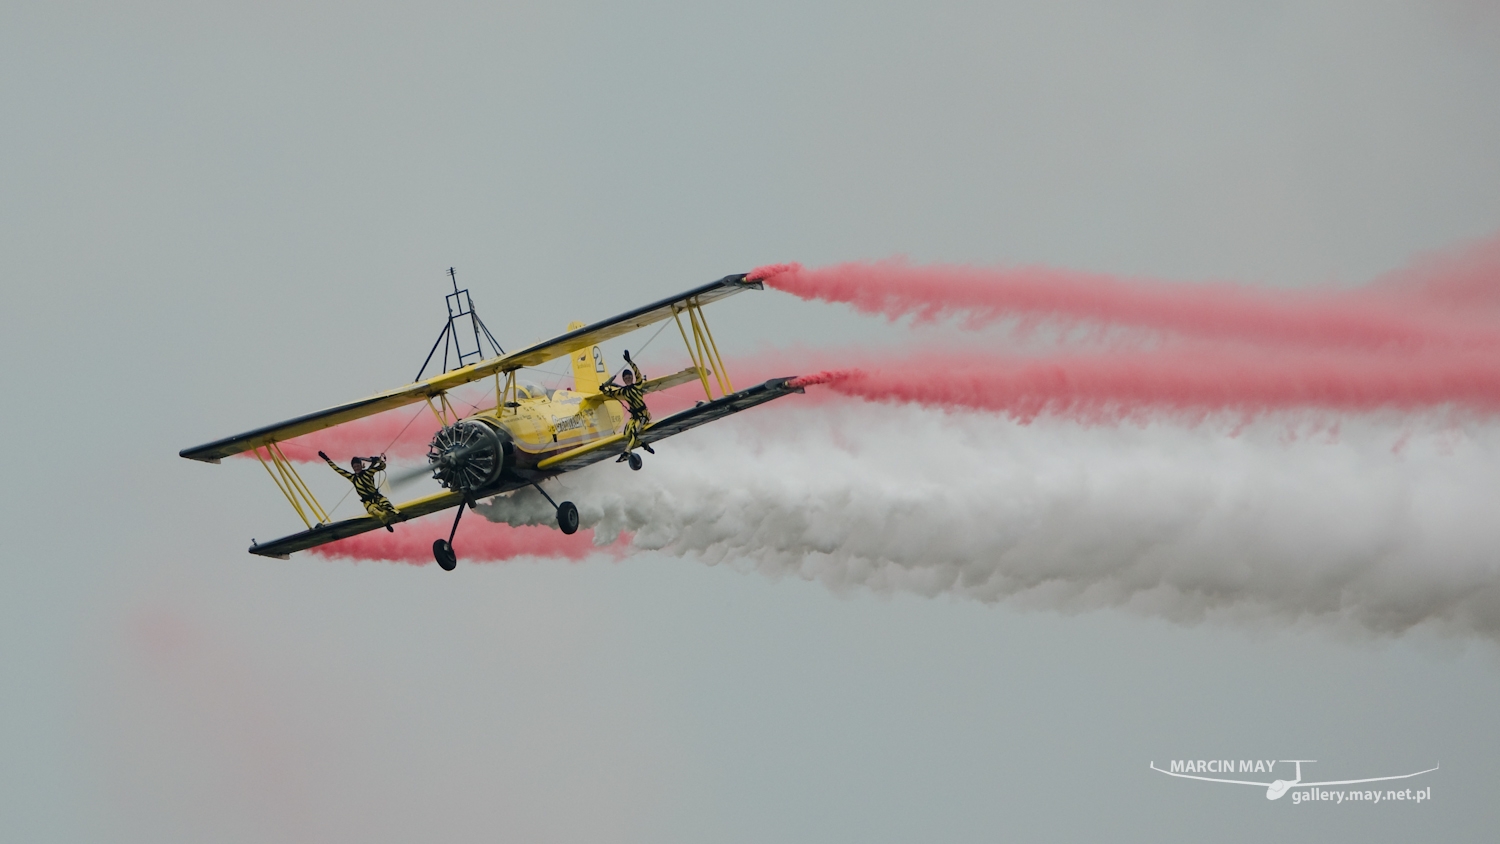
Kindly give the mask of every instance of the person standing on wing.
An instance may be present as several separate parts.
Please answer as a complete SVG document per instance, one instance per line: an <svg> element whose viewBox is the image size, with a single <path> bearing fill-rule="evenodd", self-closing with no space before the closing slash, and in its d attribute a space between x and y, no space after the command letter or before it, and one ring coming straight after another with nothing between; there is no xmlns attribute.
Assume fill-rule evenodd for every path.
<svg viewBox="0 0 1500 844"><path fill-rule="evenodd" d="M367 467L364 458L356 456L351 459L352 472L345 470L330 459L327 454L319 450L318 454L335 471L353 484L355 490L369 515L377 520L390 532L395 532L391 523L398 517L398 512L387 498L379 491L376 480L376 474L386 468L385 456L372 457Z"/></svg>
<svg viewBox="0 0 1500 844"><path fill-rule="evenodd" d="M630 459L632 451L639 446L649 453L654 454L654 450L649 444L639 443L639 434L651 421L649 410L644 400L645 380L640 368L631 359L627 349L623 357L630 367L617 374L623 385L615 386L615 375L599 387L600 392L607 397L619 401L625 405L630 417L623 432L626 444L625 452L618 457L617 462L624 462ZM636 468L640 463L632 463L632 468Z"/></svg>

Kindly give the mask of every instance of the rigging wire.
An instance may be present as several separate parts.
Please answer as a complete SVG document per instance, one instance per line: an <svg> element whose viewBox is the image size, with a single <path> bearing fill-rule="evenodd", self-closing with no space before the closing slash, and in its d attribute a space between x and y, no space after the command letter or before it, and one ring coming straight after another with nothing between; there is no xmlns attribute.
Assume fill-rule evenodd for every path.
<svg viewBox="0 0 1500 844"><path fill-rule="evenodd" d="M641 354L657 337L666 327L667 324L664 320L662 324L658 329L637 352L637 355Z"/></svg>

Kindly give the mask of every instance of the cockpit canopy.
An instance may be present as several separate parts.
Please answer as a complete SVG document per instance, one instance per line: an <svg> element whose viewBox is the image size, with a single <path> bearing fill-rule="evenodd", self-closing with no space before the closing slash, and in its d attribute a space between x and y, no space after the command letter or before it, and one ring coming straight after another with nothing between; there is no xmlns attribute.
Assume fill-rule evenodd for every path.
<svg viewBox="0 0 1500 844"><path fill-rule="evenodd" d="M518 380L516 386L518 397L525 399L544 399L550 397L550 392L545 388L535 382L523 380Z"/></svg>

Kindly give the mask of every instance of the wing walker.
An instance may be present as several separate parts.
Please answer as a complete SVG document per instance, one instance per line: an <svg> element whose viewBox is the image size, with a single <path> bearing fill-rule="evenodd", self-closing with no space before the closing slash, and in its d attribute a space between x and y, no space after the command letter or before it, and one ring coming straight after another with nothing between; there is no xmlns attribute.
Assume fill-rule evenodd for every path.
<svg viewBox="0 0 1500 844"><path fill-rule="evenodd" d="M254 453L307 529L248 549L252 554L283 559L296 552L452 508L458 509L448 538L434 541L434 558L445 571L454 569L458 559L452 543L465 508L472 509L480 499L532 486L555 508L559 530L570 535L579 528L579 513L572 501L555 502L540 485L543 481L613 457L637 471L643 465L638 449L654 454L652 444L707 423L803 389L787 376L737 391L732 386L702 308L741 291L762 289L762 284L739 273L594 324L572 323L566 333L512 353L505 353L479 319L466 289L447 294L449 319L413 384L181 451L179 456L208 463L246 452ZM284 453L279 443L388 410L425 402L441 426L429 444L426 467L443 491L393 505L380 491L374 477L385 468L384 455L354 459L348 472L320 452L321 457L353 484L368 515L333 521ZM626 351L627 369L609 376L599 344L666 320L674 321L693 365L667 376L647 380ZM695 407L652 421L643 399L647 393L697 380L706 395ZM549 391L517 377L518 371L564 357L571 358L573 387ZM454 388L492 378L495 406L463 416L447 396ZM443 348L443 374L422 379L440 344Z"/></svg>

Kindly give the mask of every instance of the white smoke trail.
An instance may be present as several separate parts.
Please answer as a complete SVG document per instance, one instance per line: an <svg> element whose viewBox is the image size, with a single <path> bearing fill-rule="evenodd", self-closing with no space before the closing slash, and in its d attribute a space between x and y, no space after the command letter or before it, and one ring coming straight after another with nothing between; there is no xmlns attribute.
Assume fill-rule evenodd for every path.
<svg viewBox="0 0 1500 844"><path fill-rule="evenodd" d="M1500 637L1500 527L1494 490L1500 478L1500 426L1443 429L1432 423L1409 437L1411 421L1347 420L1336 430L1291 438L1287 426L1264 423L1233 434L1227 427L1088 427L1056 420L1022 425L988 416L855 403L764 408L662 443L641 473L611 463L592 467L560 482L602 544L632 531L632 547L818 580L836 589L858 586L935 595L946 593L1069 611L1116 606L1185 623L1208 618L1247 620L1320 620L1389 634L1420 626ZM516 525L552 523L551 510L534 491L524 491L479 507L486 517Z"/></svg>

